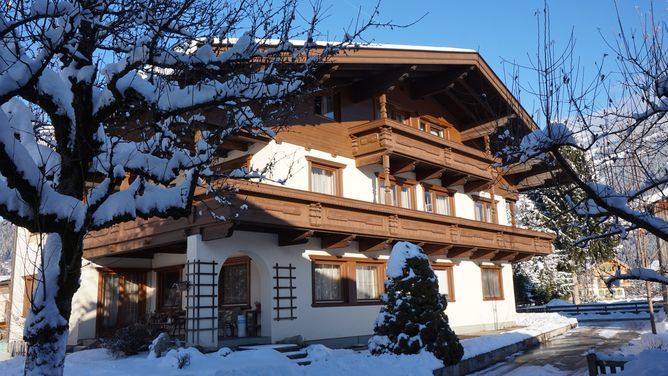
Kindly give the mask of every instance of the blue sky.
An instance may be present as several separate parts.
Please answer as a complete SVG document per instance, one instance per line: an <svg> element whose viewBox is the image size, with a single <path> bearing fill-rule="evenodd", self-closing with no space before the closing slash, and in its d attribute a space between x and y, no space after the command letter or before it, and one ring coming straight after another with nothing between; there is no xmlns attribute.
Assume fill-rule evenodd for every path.
<svg viewBox="0 0 668 376"><path fill-rule="evenodd" d="M536 11L543 10L543 0L472 0L466 1L440 0L383 0L380 19L403 23L418 19L427 12L423 19L409 28L392 30L384 29L371 30L366 36L376 42L388 43L469 48L478 50L499 76L505 81L503 59L523 64L529 61L528 54L535 55L537 43L537 24ZM590 72L594 72L593 64L601 59L602 54L608 51L602 36L613 41L618 31L615 7L613 0L559 0L549 2L552 26L552 38L558 42L567 40L572 29L576 38L576 54ZM328 8L329 17L321 24L321 30L330 32L322 39L339 40L344 30L356 16L361 5L362 15L368 15L376 0L323 0L324 6ZM618 6L624 28L637 30L641 27L643 14L649 11L652 2L648 0L619 0ZM657 15L666 21L668 0L655 0L653 4ZM524 85L535 80L525 72L521 77ZM521 98L526 107L532 107L530 98ZM505 71L511 69L506 64ZM509 71L506 77L512 77Z"/></svg>

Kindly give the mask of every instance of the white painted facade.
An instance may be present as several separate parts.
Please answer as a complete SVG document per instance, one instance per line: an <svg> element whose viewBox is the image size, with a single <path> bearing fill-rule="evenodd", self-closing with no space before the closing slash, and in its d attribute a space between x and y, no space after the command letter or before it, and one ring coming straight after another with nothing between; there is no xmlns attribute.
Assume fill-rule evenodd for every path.
<svg viewBox="0 0 668 376"><path fill-rule="evenodd" d="M156 269L183 264L190 260L216 261L218 270L227 258L242 255L251 257L251 302L260 302L262 307L260 335L275 341L300 334L307 341L337 340L347 338L349 343L363 342L373 331L373 324L379 310L379 305L312 307L312 268L311 255L330 255L347 257L384 259L388 257L388 251L360 254L354 241L345 249L322 251L318 239L310 239L307 244L279 248L276 234L236 231L231 237L210 241L202 241L199 235L189 236L185 254L156 253L152 259L112 257L84 261L80 288L75 297L70 325L71 331L68 343L73 345L96 336L96 322L100 268L139 268L148 270L146 280L147 314L156 309ZM446 312L455 331L461 333L506 327L515 325L515 306L511 266L507 263L495 263L502 267L504 300L483 300L480 261L434 259L434 262L453 263L455 301L449 303ZM289 178L285 185L294 189L309 190L308 156L324 159L346 165L342 172L343 197L378 203L377 173L382 171L380 164L357 169L355 160L286 143L271 142L265 145L256 144L249 152L254 155L250 163L255 167L263 167L273 160L275 167L271 176L275 180ZM25 231L20 231L17 242L17 255L12 293L12 317L10 341L20 341L22 336L22 310L25 284L22 277L33 274L24 267L37 257L36 239L30 239ZM275 321L272 265L294 265L296 280L296 319ZM474 220L474 201L471 195L463 193L463 187L455 187L457 192L454 197L456 216ZM196 341L193 337L189 342L207 347L216 347L218 338L214 327L208 333L202 332ZM501 198L497 203L498 220L501 225L509 225L506 215L505 201ZM416 210L424 210L422 185L415 186ZM204 311L191 310L190 315L205 315ZM411 172L399 176L410 179L415 177ZM230 159L240 156L241 152L231 152ZM475 194L488 197L489 193L483 192Z"/></svg>

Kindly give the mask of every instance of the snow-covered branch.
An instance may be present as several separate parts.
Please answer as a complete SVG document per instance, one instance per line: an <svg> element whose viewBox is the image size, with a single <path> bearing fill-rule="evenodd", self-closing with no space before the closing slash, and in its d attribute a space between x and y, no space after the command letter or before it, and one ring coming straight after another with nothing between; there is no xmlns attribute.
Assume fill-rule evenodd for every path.
<svg viewBox="0 0 668 376"><path fill-rule="evenodd" d="M607 278L605 282L608 287L613 286L617 283L622 280L639 280L651 282L655 282L663 284L668 284L668 277L662 275L656 271L651 269L641 268L632 268L626 273L622 273L618 270L614 276Z"/></svg>

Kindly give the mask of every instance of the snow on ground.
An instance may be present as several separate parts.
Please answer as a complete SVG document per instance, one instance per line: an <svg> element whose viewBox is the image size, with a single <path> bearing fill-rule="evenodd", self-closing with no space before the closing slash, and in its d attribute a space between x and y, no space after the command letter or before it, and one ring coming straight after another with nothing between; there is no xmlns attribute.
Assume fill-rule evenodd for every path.
<svg viewBox="0 0 668 376"><path fill-rule="evenodd" d="M66 357L65 372L66 376L89 376L94 369L97 376L128 375L157 376L190 375L217 376L222 375L245 376L263 375L284 376L316 375L321 376L359 375L372 376L432 375L433 370L442 367L442 363L427 351L417 355L390 355L372 356L366 351L360 352L351 350L331 349L321 345L313 345L306 348L307 358L299 360L308 360L312 362L309 366L300 366L282 354L269 348L233 352L226 356L220 356L226 352L203 354L193 348L172 350L161 358L151 359L145 354L118 359L113 358L105 349L86 350L70 354ZM503 333L462 340L466 358L509 345L539 334L578 322L574 319L565 317L555 313L518 313L518 325L527 327ZM17 357L0 363L0 375L18 376L23 374L24 357ZM182 369L176 369L177 360L185 354L190 355L190 364ZM544 369L547 375L554 374L549 367Z"/></svg>
<svg viewBox="0 0 668 376"><path fill-rule="evenodd" d="M517 313L517 324L525 327L503 333L461 340L465 350L464 359L473 357L477 355L519 342L525 339L539 335L568 325L577 324L577 319L566 317L558 313Z"/></svg>

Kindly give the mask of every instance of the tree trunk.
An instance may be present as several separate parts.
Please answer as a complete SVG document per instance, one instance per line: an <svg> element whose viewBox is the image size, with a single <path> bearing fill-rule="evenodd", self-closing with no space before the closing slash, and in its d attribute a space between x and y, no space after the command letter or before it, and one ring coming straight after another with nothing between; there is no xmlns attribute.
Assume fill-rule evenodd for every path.
<svg viewBox="0 0 668 376"><path fill-rule="evenodd" d="M577 272L573 272L572 275L573 283L572 294L573 300L573 304L580 304L579 282Z"/></svg>
<svg viewBox="0 0 668 376"><path fill-rule="evenodd" d="M668 242L665 241L657 237L657 244L659 265L660 269L659 271L661 275L666 276L668 275ZM668 315L668 285L662 283L661 288L662 290L663 308L665 314Z"/></svg>
<svg viewBox="0 0 668 376"><path fill-rule="evenodd" d="M31 306L24 330L24 339L27 344L24 375L62 375L64 370L65 353L69 329L69 320L71 312L72 297L79 287L79 282L83 244L83 238L78 232L66 231L61 234L55 233L48 234L48 238L41 248L41 265L37 265L36 285ZM78 257L78 261L74 257Z"/></svg>

